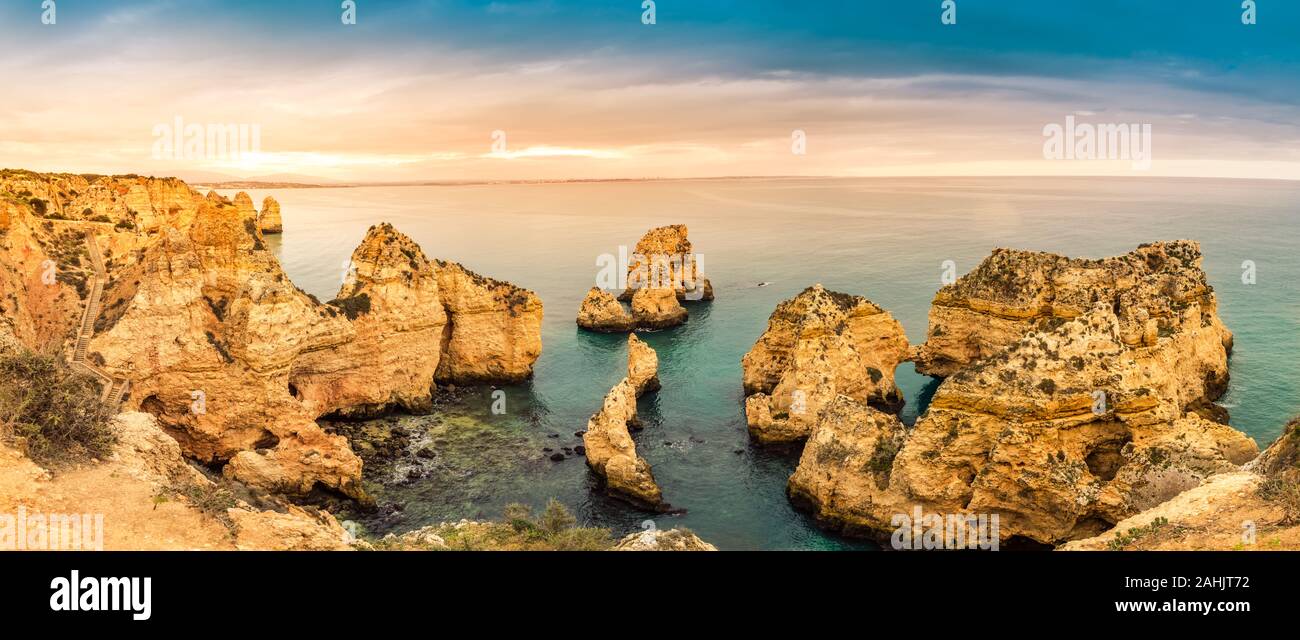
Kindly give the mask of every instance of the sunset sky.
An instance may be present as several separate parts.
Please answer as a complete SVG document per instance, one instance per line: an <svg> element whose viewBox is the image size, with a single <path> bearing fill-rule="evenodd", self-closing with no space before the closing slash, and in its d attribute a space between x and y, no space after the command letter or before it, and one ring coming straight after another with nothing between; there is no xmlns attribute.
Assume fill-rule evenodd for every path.
<svg viewBox="0 0 1300 640"><path fill-rule="evenodd" d="M1258 24L1242 25L1239 0L1143 1L957 0L957 25L940 24L941 0L769 1L658 0L655 25L642 24L642 0L453 2L448 0L357 0L357 25L342 25L340 1L56 0L57 24L43 25L40 0L6 0L0 7L0 75L5 87L0 106L0 166L53 171L247 177L292 174L350 181L691 177L734 175L1170 175L1300 179L1300 2L1258 0ZM1150 123L1153 134L1153 166L1139 173L1127 162L1044 160L1043 127L1070 116L1083 123ZM261 130L261 153L241 159L154 159L154 127L180 117L187 123L257 124ZM807 153L790 152L794 130L807 132ZM505 131L506 151L492 152L494 130Z"/></svg>

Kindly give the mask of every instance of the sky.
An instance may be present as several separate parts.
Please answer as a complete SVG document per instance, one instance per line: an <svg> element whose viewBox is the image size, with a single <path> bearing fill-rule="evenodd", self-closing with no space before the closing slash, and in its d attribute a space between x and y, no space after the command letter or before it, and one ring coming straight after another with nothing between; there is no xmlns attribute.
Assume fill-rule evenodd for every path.
<svg viewBox="0 0 1300 640"><path fill-rule="evenodd" d="M48 171L230 177L307 177L336 181L491 180L712 177L717 176L1137 175L1300 179L1300 1L1254 0L1255 24L1243 24L1243 0L955 0L955 24L944 24L944 0L656 0L652 25L642 0L355 0L355 24L344 24L342 0L53 0L53 25L41 0L0 0L0 166ZM1065 130L1068 116L1075 127L1138 125L1132 140L1149 143L1151 163L1136 162L1101 144L1059 160L1044 152L1053 125ZM221 125L241 125L260 134L239 155L206 143Z"/></svg>

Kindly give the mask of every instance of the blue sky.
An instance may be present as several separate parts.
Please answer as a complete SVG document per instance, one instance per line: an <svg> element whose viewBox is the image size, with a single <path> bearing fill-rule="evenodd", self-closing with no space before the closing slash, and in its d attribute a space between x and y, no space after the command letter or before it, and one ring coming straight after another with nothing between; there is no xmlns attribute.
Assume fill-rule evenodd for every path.
<svg viewBox="0 0 1300 640"><path fill-rule="evenodd" d="M244 1L196 0L57 0L58 24L41 25L39 0L7 0L0 9L4 77L30 90L1 109L0 164L58 163L105 169L150 162L151 125L181 115L189 121L258 123L264 132L264 163L184 165L185 171L222 170L236 174L299 172L374 179L509 177L642 177L668 175L783 174L899 175L1011 173L1111 173L1129 170L1113 163L1060 165L1042 159L1043 127L1072 115L1083 121L1153 124L1157 175L1231 175L1300 178L1300 1L1257 0L1258 24L1242 25L1239 0L1141 1L956 0L957 25L942 25L940 0L835 2L658 0L655 25L643 25L641 0L455 2L439 0L357 0L357 25L340 24L341 3L330 0ZM533 152L485 157L491 131L509 133L512 148ZM792 130L806 131L808 153L792 163L788 148Z"/></svg>

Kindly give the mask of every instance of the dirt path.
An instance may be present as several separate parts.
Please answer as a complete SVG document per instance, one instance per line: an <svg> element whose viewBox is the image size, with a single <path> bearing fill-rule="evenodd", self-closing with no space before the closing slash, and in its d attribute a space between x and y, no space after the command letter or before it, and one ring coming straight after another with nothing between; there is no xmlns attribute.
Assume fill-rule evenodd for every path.
<svg viewBox="0 0 1300 640"><path fill-rule="evenodd" d="M152 482L133 476L131 472L116 462L102 462L52 476L13 449L0 446L0 515L18 516L20 505L29 517L36 514L102 514L104 518L103 544L105 550L233 550L235 546L227 529L213 519L178 501L155 502L158 489Z"/></svg>

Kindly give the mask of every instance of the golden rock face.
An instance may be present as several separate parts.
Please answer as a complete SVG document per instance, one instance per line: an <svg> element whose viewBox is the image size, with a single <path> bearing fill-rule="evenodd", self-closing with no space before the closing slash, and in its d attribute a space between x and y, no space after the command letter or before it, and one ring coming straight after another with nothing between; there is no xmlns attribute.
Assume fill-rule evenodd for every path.
<svg viewBox="0 0 1300 640"><path fill-rule="evenodd" d="M840 394L896 412L903 404L894 380L895 368L908 357L908 341L901 325L889 314L865 298L829 291L817 285L780 304L771 316L766 330L742 360L743 384L747 397L745 407L751 435L762 443L796 442L807 438L821 410Z"/></svg>
<svg viewBox="0 0 1300 640"><path fill-rule="evenodd" d="M1001 539L1019 538L1049 544L1096 535L1135 513L1162 503L1217 473L1233 471L1259 453L1254 441L1218 420L1224 415L1210 404L1226 388L1229 333L1218 319L1194 243L1150 244L1120 259L1074 261L1044 254L997 253L974 273L974 284L959 282L941 291L931 315L931 339L917 351L950 373L913 429L900 438L897 424L845 397L815 417L808 445L788 486L791 498L827 524L855 534L888 538L893 516L920 506L926 514L999 514ZM989 273L1017 274L995 290ZM1022 328L1022 334L990 353L996 342Z"/></svg>
<svg viewBox="0 0 1300 640"><path fill-rule="evenodd" d="M994 355L1030 331L1048 331L1066 320L1079 317L1100 301L1111 305L1119 319L1124 343L1130 345L1150 345L1176 321L1180 309L1196 303L1207 323L1216 323L1228 346L1232 335L1217 322L1215 298L1201 267L1201 252L1197 242L1182 240L1144 245L1125 255L1101 259L1073 259L1049 253L998 249L971 272L939 290L932 304L926 342L916 348L913 357L918 372L944 378L979 360Z"/></svg>
<svg viewBox="0 0 1300 640"><path fill-rule="evenodd" d="M89 358L110 375L132 381L125 409L153 413L189 456L208 462L227 462L226 474L272 491L301 494L319 485L361 498L361 463L343 437L326 435L314 420L325 414L364 415L392 407L420 410L429 405L435 381L462 384L518 381L528 377L541 350L542 303L532 292L470 272L454 262L429 261L414 242L387 224L373 226L353 255L354 272L349 274L334 301L324 304L294 287L263 243L263 228L279 204L267 199L261 220L246 193L230 201L212 192L205 197L175 179L82 177L9 172L0 178L8 220L0 259L0 282L18 303L5 312L6 332L30 347L72 340L86 302L78 296L75 281L40 284L40 263L52 255L75 254L89 232L103 249L107 279L88 348ZM52 198L46 213L88 203L87 212L65 221L44 220L20 192Z"/></svg>
<svg viewBox="0 0 1300 640"><path fill-rule="evenodd" d="M638 426L636 400L642 394L659 388L657 373L657 356L653 350L634 335L628 335L629 353L628 376L615 385L605 397L600 410L589 420L583 436L586 457L589 467L605 481L607 490L612 494L648 510L661 510L666 506L649 464L637 454L629 429Z"/></svg>
<svg viewBox="0 0 1300 640"><path fill-rule="evenodd" d="M636 323L631 314L622 306L614 295L593 286L588 292L581 305L577 319L578 326L591 331L610 333L619 333L633 331L636 327Z"/></svg>

